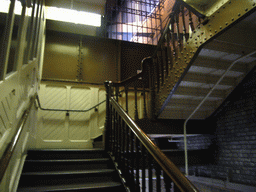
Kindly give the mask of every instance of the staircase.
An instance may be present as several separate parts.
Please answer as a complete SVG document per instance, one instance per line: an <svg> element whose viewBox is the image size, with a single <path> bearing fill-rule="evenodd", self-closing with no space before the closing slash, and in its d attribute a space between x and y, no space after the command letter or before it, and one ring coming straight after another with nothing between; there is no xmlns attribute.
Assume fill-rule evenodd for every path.
<svg viewBox="0 0 256 192"><path fill-rule="evenodd" d="M61 150L33 150L29 151L24 166L17 191L20 192L34 191L38 192L49 191L84 191L88 192L111 191L126 191L123 185L112 161L109 155L103 150L98 150L94 149L90 150L67 150L63 149Z"/></svg>
<svg viewBox="0 0 256 192"><path fill-rule="evenodd" d="M159 48L157 53L153 58L156 66L161 66L157 68L156 83L156 116L161 119L187 119L192 113L225 72L231 64L240 58L252 53L256 50L255 37L255 31L256 27L255 23L256 11L254 1L245 1L243 5L238 1L218 1L219 6L214 6L206 11L201 10L202 6L198 6L203 2L208 3L210 8L212 4L208 1L202 1L197 5L195 2L185 1L191 6L206 16L199 22L185 14L183 8L178 9L178 14L174 12L181 19L174 19L170 23L170 29L167 33L167 48ZM225 76L220 83L216 86L214 90L197 111L190 119L204 119L210 116L223 102L227 97L255 65L256 57L254 53L236 63ZM190 31L189 37L185 38L187 33L184 33ZM166 57L166 53L170 53L166 59L160 59ZM219 10L213 11L213 7ZM182 23L182 19L187 20ZM177 33L179 38L176 39Z"/></svg>

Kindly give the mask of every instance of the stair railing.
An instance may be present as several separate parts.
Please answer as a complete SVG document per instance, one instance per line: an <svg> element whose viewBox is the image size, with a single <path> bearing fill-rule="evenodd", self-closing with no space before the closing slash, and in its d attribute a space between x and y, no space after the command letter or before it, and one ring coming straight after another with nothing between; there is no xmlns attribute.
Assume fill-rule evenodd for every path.
<svg viewBox="0 0 256 192"><path fill-rule="evenodd" d="M114 83L110 82L105 82L107 96L106 105L106 119L104 139L105 149L113 158L117 166L121 173L121 175L125 181L125 185L132 191L152 192L153 191L171 191L172 187L176 191L193 192L198 191L188 179L183 174L163 153L152 141L138 126L135 122L119 104L117 100L119 92L118 90L113 94L113 90ZM142 75L140 74L135 77L138 78Z"/></svg>
<svg viewBox="0 0 256 192"><path fill-rule="evenodd" d="M176 191L198 191L196 188L184 175L161 151L143 131L138 126L135 122L139 119L139 111L143 113L142 117L146 119L149 115L152 120L156 117L157 106L157 94L161 94L161 87L165 85L165 81L166 77L170 77L174 79L173 86L177 80L177 74L171 72L179 58L178 55L184 49L186 49L185 45L190 35L198 24L201 23L204 16L197 12L181 0L177 0L174 5L173 9L165 28L159 40L157 48L152 57L145 58L142 62L142 72L124 81L115 83L111 82L105 82L106 92L107 97L106 104L106 118L104 140L105 148L112 156L117 164L128 187L133 191L153 191L153 188L159 191L170 191L172 187ZM143 110L138 110L138 88L142 92L143 98ZM129 98L128 90L133 86L134 95L133 99ZM134 103L134 111L130 112L129 103ZM148 178L148 183L146 186L146 174ZM146 95L146 89L150 94ZM134 115L133 119L130 117Z"/></svg>
<svg viewBox="0 0 256 192"><path fill-rule="evenodd" d="M201 24L206 24L208 21L206 17L183 1L181 0L176 0L171 13L167 22L165 29L158 42L158 45L156 50L152 56L153 64L156 94L156 105L157 107L156 116L161 113L165 106L168 96L170 92L175 90L175 87L179 80L181 76L187 68L189 64L196 55L195 49L191 48L188 41L192 38L192 34L194 33L196 28ZM196 45L196 49L199 48L200 44Z"/></svg>
<svg viewBox="0 0 256 192"><path fill-rule="evenodd" d="M35 97L34 95L32 98L31 96L30 102L27 108L23 113L17 125L16 132L15 134L4 150L4 152L1 158L0 159L0 183L1 183L4 177L10 162L16 148L19 140L21 136L23 130L26 124L26 122L29 116L29 114L34 103Z"/></svg>

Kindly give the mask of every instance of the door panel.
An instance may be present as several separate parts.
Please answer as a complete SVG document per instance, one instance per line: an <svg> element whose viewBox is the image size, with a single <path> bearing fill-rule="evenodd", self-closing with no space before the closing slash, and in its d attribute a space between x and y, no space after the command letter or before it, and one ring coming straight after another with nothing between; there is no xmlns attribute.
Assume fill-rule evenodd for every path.
<svg viewBox="0 0 256 192"><path fill-rule="evenodd" d="M101 104L98 108L98 110L91 110L87 112L71 112L47 111L39 110L37 141L37 148L68 148L72 149L79 148L92 148L92 139L102 135L105 118L105 104ZM88 109L105 99L105 92L104 88L96 87L88 87L84 86L79 87L70 85L51 85L41 84L39 96L43 108L75 110L83 110Z"/></svg>
<svg viewBox="0 0 256 192"><path fill-rule="evenodd" d="M90 120L91 112L89 111L87 112L71 112L69 118L69 139L74 142L89 142L90 138ZM70 90L71 94L70 101L70 109L75 110L83 110L87 109L91 107L91 96L92 92L90 88L71 88Z"/></svg>

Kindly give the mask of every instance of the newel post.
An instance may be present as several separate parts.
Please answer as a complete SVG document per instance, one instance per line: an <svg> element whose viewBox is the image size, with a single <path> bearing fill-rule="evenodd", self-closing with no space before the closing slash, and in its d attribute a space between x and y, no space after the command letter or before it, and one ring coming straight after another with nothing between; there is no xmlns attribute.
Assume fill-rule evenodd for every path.
<svg viewBox="0 0 256 192"><path fill-rule="evenodd" d="M110 110L110 106L111 90L111 81L105 81L104 83L106 90L106 113L105 124L103 140L104 148L107 151L109 151L110 141L110 117L111 119L110 115L111 111Z"/></svg>

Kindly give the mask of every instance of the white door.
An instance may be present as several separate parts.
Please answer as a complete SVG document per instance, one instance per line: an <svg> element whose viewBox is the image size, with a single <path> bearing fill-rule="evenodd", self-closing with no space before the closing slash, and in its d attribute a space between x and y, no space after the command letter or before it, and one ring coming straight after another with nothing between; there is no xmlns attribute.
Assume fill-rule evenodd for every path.
<svg viewBox="0 0 256 192"><path fill-rule="evenodd" d="M68 148L72 149L79 148L87 149L92 148L92 139L102 134L103 130L103 126L105 119L105 108L103 103L97 110L91 110L87 112L68 112L70 113L55 111L47 111L39 110L38 120L37 143L37 148ZM89 109L90 108L99 102L105 99L105 91L98 88L86 87L64 86L56 86L41 84L39 97L43 108L58 109L81 110Z"/></svg>

